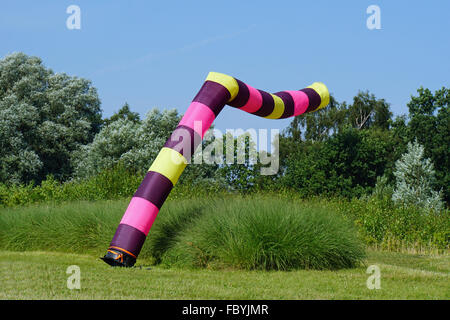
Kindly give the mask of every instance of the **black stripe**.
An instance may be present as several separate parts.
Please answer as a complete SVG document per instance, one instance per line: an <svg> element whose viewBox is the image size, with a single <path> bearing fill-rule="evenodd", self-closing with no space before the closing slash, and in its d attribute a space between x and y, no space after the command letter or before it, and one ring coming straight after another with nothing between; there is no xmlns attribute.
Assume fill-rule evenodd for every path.
<svg viewBox="0 0 450 320"><path fill-rule="evenodd" d="M275 95L282 99L284 104L284 111L280 118L286 118L290 117L294 115L295 106L294 105L294 101L292 97L288 92L282 91L283 92L278 92L273 94Z"/></svg>
<svg viewBox="0 0 450 320"><path fill-rule="evenodd" d="M306 89L298 90L303 92L308 96L309 102L309 104L307 109L305 112L305 113L314 111L315 110L318 108L321 102L321 98L320 96L314 89L310 88L304 88Z"/></svg>
<svg viewBox="0 0 450 320"><path fill-rule="evenodd" d="M200 90L194 98L192 102L198 102L203 104L209 107L213 112L217 116L223 108L224 106L231 97L230 93L227 88L220 84L216 82L207 80L203 85Z"/></svg>
<svg viewBox="0 0 450 320"><path fill-rule="evenodd" d="M160 209L170 192L173 187L172 182L168 178L161 174L157 172L152 171L148 171L144 179L134 195L134 197L138 197L143 198L149 201L153 204Z"/></svg>
<svg viewBox="0 0 450 320"><path fill-rule="evenodd" d="M250 97L249 89L248 88L246 84L241 81L237 79L234 79L237 81L239 89L238 93L234 99L230 102L226 104L236 108L240 108L244 106L248 101Z"/></svg>
<svg viewBox="0 0 450 320"><path fill-rule="evenodd" d="M126 224L119 224L119 225L111 242L110 245L124 249L132 253L137 257L139 254L143 244L146 238L145 234L139 230L133 227Z"/></svg>
<svg viewBox="0 0 450 320"><path fill-rule="evenodd" d="M174 130L169 138L165 143L164 147L170 148L178 152L184 156L189 163L192 156L200 143L201 143L202 139L201 137L196 131L189 127L181 125Z"/></svg>
<svg viewBox="0 0 450 320"><path fill-rule="evenodd" d="M261 117L265 117L269 115L273 112L274 108L274 100L272 96L268 93L264 91L260 90L258 90L260 93L262 97L262 106L257 111L252 113L253 114Z"/></svg>

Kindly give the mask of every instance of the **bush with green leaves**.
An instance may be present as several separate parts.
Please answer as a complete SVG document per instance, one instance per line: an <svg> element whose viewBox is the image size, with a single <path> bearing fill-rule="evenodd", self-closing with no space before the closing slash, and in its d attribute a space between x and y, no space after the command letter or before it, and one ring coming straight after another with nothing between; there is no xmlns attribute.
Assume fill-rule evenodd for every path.
<svg viewBox="0 0 450 320"><path fill-rule="evenodd" d="M79 200L97 200L116 199L131 198L144 177L145 176L125 167L120 163L112 168L105 169L98 174L85 179L77 179L61 183L50 175L37 186L32 183L8 186L4 184L0 184L0 207L6 207L27 206L40 203L55 203Z"/></svg>
<svg viewBox="0 0 450 320"><path fill-rule="evenodd" d="M443 210L439 212L432 211L433 214L424 214L424 210L413 206L401 206L395 205L391 199L384 197L372 196L361 199L354 199L347 201L338 201L324 202L323 205L330 206L341 214L350 218L355 221L361 235L367 245L394 251L403 251L401 250L420 252L424 251L429 252L445 252L449 249L450 241L450 210ZM386 194L390 194L389 190Z"/></svg>

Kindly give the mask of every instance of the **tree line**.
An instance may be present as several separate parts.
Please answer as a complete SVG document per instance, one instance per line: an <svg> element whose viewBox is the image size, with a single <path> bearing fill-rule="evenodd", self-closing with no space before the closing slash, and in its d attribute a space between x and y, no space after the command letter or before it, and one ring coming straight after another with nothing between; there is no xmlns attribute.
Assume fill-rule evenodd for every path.
<svg viewBox="0 0 450 320"><path fill-rule="evenodd" d="M179 183L187 184L214 184L232 191L245 192L288 189L305 196L319 195L359 197L375 192L382 184L393 188L400 183L399 169L404 171L403 181L417 180L417 186L429 185L430 189L440 193L446 204L450 199L450 113L450 88L443 87L435 92L421 86L407 104L408 114L394 117L387 102L366 91L358 92L351 103L339 102L332 97L329 106L317 112L295 117L279 137L280 170L274 176L262 176L257 163L246 161L245 165L227 164L207 164L188 166ZM148 167L182 117L176 110L150 110L143 119L126 104L110 118L103 118L97 91L89 80L53 72L44 66L41 59L20 53L14 53L0 60L0 183L7 185L34 183L38 185L50 175L60 182L91 177L119 164L139 174ZM402 167L399 162L408 151L412 159L419 165ZM247 140L247 147L252 148L252 141Z"/></svg>

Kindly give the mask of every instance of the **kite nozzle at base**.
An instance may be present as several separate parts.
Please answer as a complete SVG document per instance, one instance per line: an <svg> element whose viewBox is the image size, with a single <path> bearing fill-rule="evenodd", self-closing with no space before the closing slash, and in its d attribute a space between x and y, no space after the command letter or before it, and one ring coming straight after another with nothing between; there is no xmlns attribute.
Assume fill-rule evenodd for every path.
<svg viewBox="0 0 450 320"><path fill-rule="evenodd" d="M129 254L116 249L108 249L107 253L104 257L100 258L105 262L111 266L116 267L133 267L136 261L136 258Z"/></svg>

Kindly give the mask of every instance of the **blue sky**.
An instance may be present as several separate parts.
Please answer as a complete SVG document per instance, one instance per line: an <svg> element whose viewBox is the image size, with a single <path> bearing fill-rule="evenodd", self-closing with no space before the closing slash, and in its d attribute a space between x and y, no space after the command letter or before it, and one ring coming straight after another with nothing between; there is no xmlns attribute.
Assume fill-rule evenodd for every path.
<svg viewBox="0 0 450 320"><path fill-rule="evenodd" d="M249 1L110 1L91 0L77 1L30 1L16 0L2 3L0 14L0 57L19 50L42 58L46 66L54 70L90 79L99 92L104 116L110 116L126 102L143 116L150 108L176 108L183 114L210 71L227 73L257 88L272 92L304 88L316 80L324 82L337 100L350 102L359 90L368 90L391 104L391 109L396 115L407 113L406 104L420 85L434 90L450 85L450 1L382 1L378 0L332 1ZM225 108L215 122L215 127L223 131L227 128L285 128L292 119L272 120L259 118L231 108ZM65 10L72 3L81 8L81 30L70 30L65 26L68 15ZM381 8L381 30L368 30L366 8L373 4Z"/></svg>

